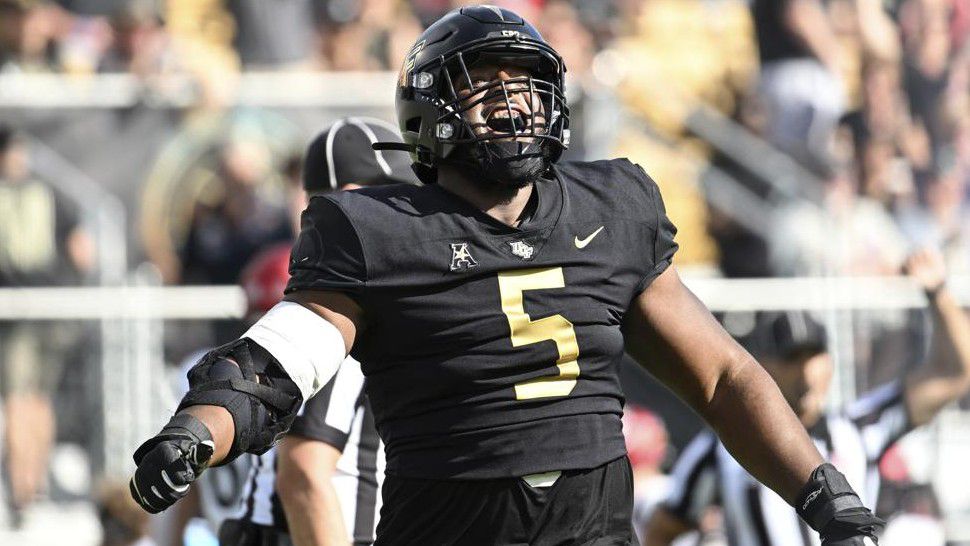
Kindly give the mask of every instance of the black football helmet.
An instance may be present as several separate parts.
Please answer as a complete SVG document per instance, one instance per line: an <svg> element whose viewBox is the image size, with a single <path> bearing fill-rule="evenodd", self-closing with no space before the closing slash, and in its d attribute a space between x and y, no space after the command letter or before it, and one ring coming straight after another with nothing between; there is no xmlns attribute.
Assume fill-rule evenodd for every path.
<svg viewBox="0 0 970 546"><path fill-rule="evenodd" d="M399 77L396 96L396 108L404 145L384 147L405 149L411 153L413 170L423 182L431 183L437 180L437 166L450 158L480 167L497 162L505 164L526 161L531 165L529 176L540 175L559 158L569 142L569 112L564 93L565 65L556 51L548 45L535 28L512 11L492 6L471 6L453 10L431 25L417 40L406 56ZM491 104L502 100L508 115L505 123L491 129L488 134L478 134L462 114L481 103ZM528 75L476 85L468 71L478 63L490 63L498 67L511 66L522 68ZM514 112L511 97L517 93L528 93L529 113L524 120L521 111ZM455 85L456 80L471 92L460 97Z"/></svg>

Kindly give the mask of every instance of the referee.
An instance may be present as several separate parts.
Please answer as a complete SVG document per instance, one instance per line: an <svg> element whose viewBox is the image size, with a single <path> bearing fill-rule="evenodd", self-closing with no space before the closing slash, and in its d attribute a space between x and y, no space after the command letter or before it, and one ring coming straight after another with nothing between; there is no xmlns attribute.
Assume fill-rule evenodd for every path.
<svg viewBox="0 0 970 546"><path fill-rule="evenodd" d="M222 523L219 535L220 546L297 546L370 545L374 540L381 499L380 489L384 474L384 449L377 433L371 408L364 394L364 377L356 360L348 356L330 382L305 404L281 445L254 459L237 516ZM349 117L340 119L310 142L304 162L303 183L308 196L365 186L416 181L407 163L397 154L387 156L370 148L376 141L401 141L396 129L384 121L368 118ZM282 289L271 297L275 303L282 295Z"/></svg>
<svg viewBox="0 0 970 546"><path fill-rule="evenodd" d="M933 336L927 362L907 377L868 392L840 412L825 413L824 406L833 373L822 326L805 313L787 312L760 317L757 333L764 354L761 360L806 428L822 455L841 470L866 505L873 505L879 490L878 462L887 449L905 433L930 421L945 405L963 396L970 388L970 321L944 285L945 269L942 258L937 252L921 251L911 256L905 265L909 275L927 291L933 323ZM703 432L684 449L673 470L673 483L668 498L654 513L646 527L645 546L669 545L679 536L698 527L700 518L713 503L721 505L727 539L730 546L818 546L819 540L783 499L749 475L732 457L712 432Z"/></svg>

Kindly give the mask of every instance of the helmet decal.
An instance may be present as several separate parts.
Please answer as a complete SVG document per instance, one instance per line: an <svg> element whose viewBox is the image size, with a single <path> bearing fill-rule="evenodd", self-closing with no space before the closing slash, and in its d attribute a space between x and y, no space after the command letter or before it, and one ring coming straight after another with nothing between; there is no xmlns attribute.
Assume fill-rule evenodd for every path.
<svg viewBox="0 0 970 546"><path fill-rule="evenodd" d="M399 80L399 87L407 87L410 83L410 75L414 67L416 57L425 46L427 40L420 40L412 47L406 55L402 67Z"/></svg>

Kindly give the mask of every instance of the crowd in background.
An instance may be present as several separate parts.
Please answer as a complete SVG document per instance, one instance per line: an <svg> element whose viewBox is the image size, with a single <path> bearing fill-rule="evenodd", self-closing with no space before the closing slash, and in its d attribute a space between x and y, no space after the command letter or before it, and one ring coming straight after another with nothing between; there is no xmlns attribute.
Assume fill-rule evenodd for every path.
<svg viewBox="0 0 970 546"><path fill-rule="evenodd" d="M661 185L685 243L681 263L715 266L726 276L893 273L912 242L944 246L957 270L969 269L967 227L962 211L970 169L970 0L792 0L779 2L728 0L615 0L595 2L556 0L499 0L532 21L566 60L577 119L578 155L628 155L644 164ZM150 82L154 76L175 73L197 75L201 87L214 91L237 71L394 71L420 29L461 2L441 0L288 0L269 4L255 0L84 1L0 0L0 74L50 72L73 74L128 72ZM772 179L695 134L690 115L707 106L792 158L805 170L803 199L771 200L765 214L781 211L760 234L731 216L733 211L709 205L696 187L710 165L763 199L772 191ZM225 142L227 159L241 144L250 163L262 162L282 175L287 158L268 163L265 143ZM622 106L606 112L583 108L603 88L621 99ZM594 137L601 126L612 127L611 115L633 119L606 145ZM158 263L171 283L183 278L169 263ZM196 241L182 228L176 246Z"/></svg>
<svg viewBox="0 0 970 546"><path fill-rule="evenodd" d="M678 266L732 277L815 275L894 275L912 247L930 245L943 249L952 273L970 273L970 0L492 0L532 21L566 60L575 134L571 157L630 156L659 182L671 217L679 229ZM168 284L234 284L243 265L263 247L293 237L292 211L305 134L280 128L272 114L230 107L223 88L239 72L395 71L421 29L461 2L446 0L0 0L0 74L131 74L149 90L170 75L190 75L200 92L200 101L154 121L194 135L200 150L163 155L160 141L132 162L166 165L168 190L158 190L160 176L131 180L131 216L141 223L136 255L150 260ZM45 246L64 258L44 261L50 283L83 282L92 275L94 251L64 199L22 169L24 128L6 126L0 140L0 212L32 191L48 200L52 217L31 216L34 237L49 233ZM0 244L0 287L38 284L24 260L41 259L21 252L21 263L4 257L20 247ZM894 333L899 321L881 316L868 342L870 353L890 353L908 340ZM4 403L29 404L41 422L27 428L52 430L49 404L9 396L17 371L5 363ZM755 205L756 218L711 197L725 185ZM0 213L0 236L18 240L25 227ZM766 152L732 149L716 131L728 131L727 141L767 143ZM7 351L29 351L30 335L2 328L0 334L20 341ZM868 387L898 370L899 363L871 372ZM138 118L128 113L116 123L127 132ZM23 503L40 484L21 484Z"/></svg>
<svg viewBox="0 0 970 546"><path fill-rule="evenodd" d="M98 72L130 72L146 76L190 67L195 63L227 62L243 70L325 70L348 71L397 69L403 54L423 28L454 7L469 3L449 0L288 0L272 4L251 0L160 1L146 0L116 1L106 0L4 0L0 3L5 23L0 36L0 72L60 72L80 74ZM586 2L548 2L541 0L496 2L514 8L530 21L557 23L563 18L583 18L579 46L600 47L622 33L637 2L622 1Z"/></svg>

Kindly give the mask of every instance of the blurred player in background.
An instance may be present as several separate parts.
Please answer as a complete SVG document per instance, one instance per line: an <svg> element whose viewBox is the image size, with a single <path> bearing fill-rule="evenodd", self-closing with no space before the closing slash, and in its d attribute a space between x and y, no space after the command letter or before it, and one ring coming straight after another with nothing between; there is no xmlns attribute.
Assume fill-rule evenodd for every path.
<svg viewBox="0 0 970 546"><path fill-rule="evenodd" d="M258 457L241 457L242 465L233 464L211 470L202 481L200 510L219 532L221 546L328 546L346 544L368 544L373 542L380 505L380 484L383 480L384 452L375 428L369 404L363 394L363 376L358 362L349 357L329 384L306 403L282 445ZM391 183L417 183L408 165L396 153L392 158L371 149L372 142L400 140L392 125L377 119L352 117L340 119L314 139L306 151L303 169L304 204L315 195ZM252 323L281 299L289 277L290 245L278 245L262 252L246 268L240 280L247 296ZM192 355L189 367L202 355Z"/></svg>
<svg viewBox="0 0 970 546"><path fill-rule="evenodd" d="M9 127L0 125L0 288L16 288L75 284L83 274L91 270L94 262L93 243L81 224L76 206L50 184L33 176L29 148L24 136ZM5 436L3 482L14 526L19 525L22 513L45 487L49 455L57 431L51 399L61 377L65 349L72 341L74 330L70 324L49 325L43 322L0 322L0 389L2 393Z"/></svg>
<svg viewBox="0 0 970 546"><path fill-rule="evenodd" d="M879 461L888 449L907 432L928 422L946 405L970 391L970 321L944 284L946 271L942 257L934 251L918 251L906 263L907 273L926 291L933 321L932 341L927 361L907 377L868 392L841 412L827 413L825 405L833 374L833 364L828 350L824 328L805 312L770 313L762 316L749 342L809 432L819 450L842 471L867 504L875 504L880 486ZM819 544L789 505L753 478L737 463L712 433L703 432L685 448L675 467L671 496L655 512L647 529L646 546L668 545L680 535L697 527L705 509L717 501L723 507L727 535L732 546L783 546Z"/></svg>
<svg viewBox="0 0 970 546"><path fill-rule="evenodd" d="M904 546L917 543L923 546L943 546L947 543L946 536L946 528L938 495L927 476L919 476L920 472L911 472L918 465L922 455L919 451L924 447L920 442L909 444L899 442L890 448L879 462L880 484L879 499L877 503L877 512L888 521L883 537L886 546Z"/></svg>
<svg viewBox="0 0 970 546"><path fill-rule="evenodd" d="M670 478L661 471L668 452L668 435L666 427L659 416L647 409L628 402L624 407L623 420L623 428L627 451L633 473L634 504L633 521L638 543L642 541L642 533L656 506L667 497L670 485ZM693 545L695 537L686 536L678 539L677 546Z"/></svg>

